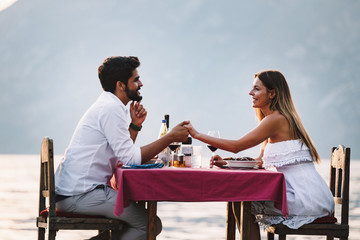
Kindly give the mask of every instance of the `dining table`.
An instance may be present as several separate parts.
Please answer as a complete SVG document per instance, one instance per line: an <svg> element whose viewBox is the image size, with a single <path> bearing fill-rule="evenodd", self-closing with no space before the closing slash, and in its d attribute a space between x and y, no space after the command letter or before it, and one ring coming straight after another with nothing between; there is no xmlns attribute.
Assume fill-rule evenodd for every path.
<svg viewBox="0 0 360 240"><path fill-rule="evenodd" d="M240 239L249 239L249 216L252 201L273 201L276 208L280 210L286 218L288 214L285 179L282 173L260 169L226 169L214 167L215 168L183 168L165 167L163 168L135 169L129 169L117 168L115 173L116 182L118 190L116 203L114 213L118 216L122 213L124 208L132 201L141 202L146 202L149 216L148 227L148 240L152 240L156 239L156 226L157 202L163 201L182 202L227 202L227 211L226 240L234 240L236 236L236 225L240 234Z"/></svg>

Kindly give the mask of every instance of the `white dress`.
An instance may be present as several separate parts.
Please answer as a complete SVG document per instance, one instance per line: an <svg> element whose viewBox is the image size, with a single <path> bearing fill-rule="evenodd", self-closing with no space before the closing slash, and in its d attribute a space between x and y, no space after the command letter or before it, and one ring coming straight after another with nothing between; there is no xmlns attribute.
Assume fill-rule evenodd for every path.
<svg viewBox="0 0 360 240"><path fill-rule="evenodd" d="M264 150L263 163L263 167L267 169L275 168L279 172L284 173L286 184L286 191L289 214L288 218L283 217L280 210L274 207L273 202L253 202L252 207L252 213L256 215L257 221L267 227L270 225L281 223L291 228L296 229L303 225L311 222L320 217L326 216L332 213L334 208L334 202L332 194L328 186L316 170L308 147L299 140L290 140L276 143L267 143Z"/></svg>

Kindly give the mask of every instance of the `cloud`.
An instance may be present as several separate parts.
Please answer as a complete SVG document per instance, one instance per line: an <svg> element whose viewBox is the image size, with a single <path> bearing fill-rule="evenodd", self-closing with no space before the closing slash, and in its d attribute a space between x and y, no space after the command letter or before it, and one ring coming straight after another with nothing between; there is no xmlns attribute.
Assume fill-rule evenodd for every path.
<svg viewBox="0 0 360 240"><path fill-rule="evenodd" d="M343 94L345 94L346 88L349 86L345 86L348 84L344 84L346 85L341 85L333 89L330 89L328 94L323 96L321 100L319 101L318 106L321 109L325 109L330 107L334 105L334 104L338 105L339 101L343 101L344 99Z"/></svg>
<svg viewBox="0 0 360 240"><path fill-rule="evenodd" d="M287 50L285 54L288 58L293 59L303 59L305 57L306 53L306 48L302 45L296 45Z"/></svg>

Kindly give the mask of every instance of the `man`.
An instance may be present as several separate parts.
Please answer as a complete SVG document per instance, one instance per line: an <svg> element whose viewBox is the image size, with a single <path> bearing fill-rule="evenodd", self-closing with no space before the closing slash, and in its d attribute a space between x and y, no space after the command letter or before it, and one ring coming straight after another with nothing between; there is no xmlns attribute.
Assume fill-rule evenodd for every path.
<svg viewBox="0 0 360 240"><path fill-rule="evenodd" d="M100 215L110 218L116 218L126 222L127 226L121 238L125 240L142 239L146 238L147 218L145 210L134 203L130 204L119 217L114 215L114 210L117 192L107 185L115 169L118 164L142 164L147 162L172 142L181 142L187 140L188 130L182 126L188 123L184 121L176 126L165 136L147 145L137 148L134 143L146 117L147 112L140 102L142 98L139 91L143 85L140 79L137 69L140 63L137 57L108 57L98 69L99 78L104 91L96 101L87 111L79 122L73 135L71 141L57 170L55 176L57 203L57 208L61 211L72 212L81 214ZM130 111L131 123L128 125L128 111L125 106L130 102ZM157 219L158 235L161 230L161 220Z"/></svg>

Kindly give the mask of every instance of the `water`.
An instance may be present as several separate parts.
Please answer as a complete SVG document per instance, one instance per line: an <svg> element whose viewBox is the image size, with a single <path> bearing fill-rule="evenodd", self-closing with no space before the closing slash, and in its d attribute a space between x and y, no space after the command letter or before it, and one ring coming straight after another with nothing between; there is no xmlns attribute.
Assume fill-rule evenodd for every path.
<svg viewBox="0 0 360 240"><path fill-rule="evenodd" d="M18 240L37 239L37 231L35 219L37 215L38 209L39 174L39 155L0 155L0 240ZM158 236L157 240L163 240L167 239L176 240L220 240L225 239L226 211L226 202L195 203L160 202L158 205L158 214L163 222L163 232ZM360 161L351 161L350 203L350 240L356 240L360 239ZM62 230L57 233L57 240L80 239L85 239L90 237L96 235L97 231L66 231ZM322 164L318 166L318 170L325 180L329 180L329 160L323 160ZM291 240L310 239L326 239L323 237L288 236L287 239ZM261 231L262 239L266 239L265 231ZM57 165L59 158L58 155L55 159L55 167Z"/></svg>

